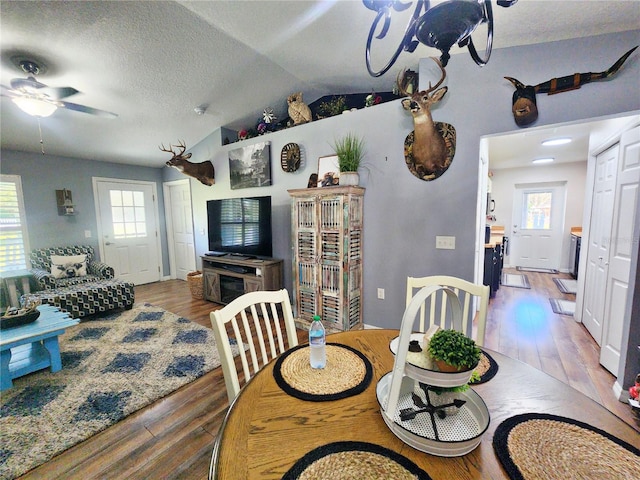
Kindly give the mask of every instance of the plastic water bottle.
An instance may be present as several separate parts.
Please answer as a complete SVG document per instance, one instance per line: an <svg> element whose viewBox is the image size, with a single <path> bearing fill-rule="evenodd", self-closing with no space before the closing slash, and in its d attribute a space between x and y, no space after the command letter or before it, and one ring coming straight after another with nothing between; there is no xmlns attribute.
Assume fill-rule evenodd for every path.
<svg viewBox="0 0 640 480"><path fill-rule="evenodd" d="M320 316L314 316L309 332L310 358L310 364L312 368L321 369L326 366L325 334L325 330L322 324Z"/></svg>

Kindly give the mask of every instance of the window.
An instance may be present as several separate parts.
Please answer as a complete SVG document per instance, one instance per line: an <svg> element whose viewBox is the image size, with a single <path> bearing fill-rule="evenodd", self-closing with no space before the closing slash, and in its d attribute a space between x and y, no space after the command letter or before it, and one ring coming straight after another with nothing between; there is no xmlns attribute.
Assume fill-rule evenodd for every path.
<svg viewBox="0 0 640 480"><path fill-rule="evenodd" d="M552 191L548 191L528 192L524 192L522 216L523 216L521 224L523 228L527 229L548 230L551 228L551 210L553 195Z"/></svg>
<svg viewBox="0 0 640 480"><path fill-rule="evenodd" d="M120 190L109 190L110 196L113 230L115 239L138 238L147 236L145 212L144 192L140 191Z"/></svg>
<svg viewBox="0 0 640 480"><path fill-rule="evenodd" d="M223 246L254 246L259 244L260 238L260 202L255 199L246 198L240 199L233 199L223 204L221 215L221 234Z"/></svg>
<svg viewBox="0 0 640 480"><path fill-rule="evenodd" d="M21 177L17 175L0 175L0 273L10 271L20 270L28 268L26 254L29 250L25 211L24 206L21 182Z"/></svg>

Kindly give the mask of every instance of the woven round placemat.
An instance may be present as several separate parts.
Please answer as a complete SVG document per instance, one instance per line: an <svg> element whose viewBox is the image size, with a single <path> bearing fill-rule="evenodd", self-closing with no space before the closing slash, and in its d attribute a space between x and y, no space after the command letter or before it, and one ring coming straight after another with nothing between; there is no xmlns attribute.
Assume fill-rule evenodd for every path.
<svg viewBox="0 0 640 480"><path fill-rule="evenodd" d="M480 375L480 379L476 381L469 383L475 385L484 383L490 380L495 376L498 371L498 365L496 361L486 352L482 351L479 363L475 370Z"/></svg>
<svg viewBox="0 0 640 480"><path fill-rule="evenodd" d="M301 345L287 351L275 363L273 372L276 382L284 391L290 395L303 400L318 401L325 401L341 399L360 393L366 389L370 383L373 375L372 366L368 359L361 353L349 346L335 343L326 343L326 366L322 369L312 369L309 360L309 345Z"/></svg>
<svg viewBox="0 0 640 480"><path fill-rule="evenodd" d="M493 440L494 451L511 479L516 480L544 479L549 480L580 480L627 479L636 478L640 469L640 450L633 446L602 430L585 423L568 418L547 414L530 413L514 416L504 421L497 427Z"/></svg>
<svg viewBox="0 0 640 480"><path fill-rule="evenodd" d="M431 480L430 476L407 458L393 451L378 445L364 442L345 442L332 443L316 448L297 461L291 469L281 478L284 480L416 480Z"/></svg>

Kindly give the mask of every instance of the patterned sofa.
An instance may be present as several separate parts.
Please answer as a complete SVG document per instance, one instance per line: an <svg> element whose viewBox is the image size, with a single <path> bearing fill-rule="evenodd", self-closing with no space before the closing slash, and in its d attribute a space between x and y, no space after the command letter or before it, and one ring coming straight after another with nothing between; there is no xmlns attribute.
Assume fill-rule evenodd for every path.
<svg viewBox="0 0 640 480"><path fill-rule="evenodd" d="M38 286L34 292L23 295L20 300L22 305L38 302L50 304L70 313L74 319L119 308L131 309L134 302L134 284L115 279L113 268L96 260L93 248L89 246L76 246L56 247L33 250L30 255L32 273Z"/></svg>

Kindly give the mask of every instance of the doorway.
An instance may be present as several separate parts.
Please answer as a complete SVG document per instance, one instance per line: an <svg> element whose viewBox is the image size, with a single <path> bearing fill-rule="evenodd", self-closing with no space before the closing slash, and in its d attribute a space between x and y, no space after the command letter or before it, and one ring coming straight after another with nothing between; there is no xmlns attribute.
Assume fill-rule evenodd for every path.
<svg viewBox="0 0 640 480"><path fill-rule="evenodd" d="M193 222L190 183L188 179L166 182L163 185L168 243L171 278L186 280L188 273L196 270Z"/></svg>
<svg viewBox="0 0 640 480"><path fill-rule="evenodd" d="M580 161L594 161L590 154L597 146L612 145L615 138L640 120L637 114L622 115L567 125L553 125L511 133L502 134L485 138L489 143L489 177L496 166L494 162L499 156L500 169L511 171L523 171L540 150L540 136L559 137L571 136L575 139L583 137L585 147L580 155ZM584 182L584 193L580 195L568 188L566 196L567 212L577 209L570 204L580 201L583 205L580 210L580 218L565 220L566 237L571 226L585 226L583 244L590 238L589 226L593 224L592 215L592 191L595 178L593 172L589 171ZM574 320L583 323L583 304L594 297L586 293L587 271L587 251L581 255L577 282L578 284ZM511 217L513 201L511 197L512 188L508 194L501 195L500 188L495 188L497 183L495 176L492 180L492 195L496 200L498 208L497 216L500 220ZM622 341L623 346L636 344L633 329L629 330L625 327L612 332L611 337ZM622 354L619 358L620 364L612 368L614 375L623 375L619 379L629 377L629 372L634 367L627 365ZM608 299L604 297L604 291L599 291L600 301L623 309L620 297ZM637 253L632 250L624 257L625 263L620 265L620 269L627 269L627 265L637 263ZM617 397L621 391L622 382L618 382L613 386ZM567 176L569 184L576 181L572 176ZM504 203L508 204L509 210L508 215L504 210ZM561 271L564 271L565 265L563 256ZM637 206L637 200L627 202ZM635 277L635 272L631 271L630 279ZM632 235L624 233L623 237L628 238ZM604 345L600 354L606 353ZM510 149L505 147L505 143L510 144ZM606 363L605 359L601 358L602 365ZM621 225L628 227L628 222ZM627 188L624 193L632 190ZM495 139L497 144L491 144ZM573 162L579 161L574 158Z"/></svg>
<svg viewBox="0 0 640 480"><path fill-rule="evenodd" d="M512 260L516 266L542 269L559 270L560 266L562 239L564 228L566 188L566 182L547 182L535 184L516 184L513 199L513 209L511 222L510 253Z"/></svg>
<svg viewBox="0 0 640 480"><path fill-rule="evenodd" d="M161 263L159 238L157 226L159 222L158 217L156 186L154 182L135 181L93 177L94 197L96 201L96 214L98 225L99 246L101 259L114 268L115 276L125 281L131 282L137 285L159 281Z"/></svg>

